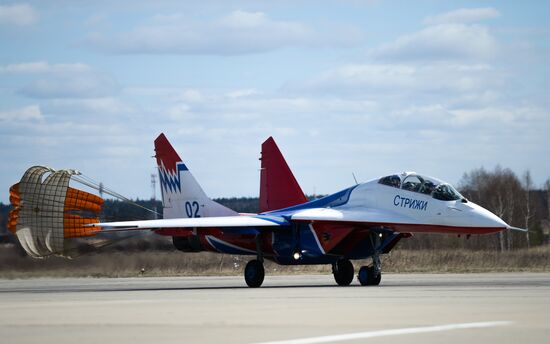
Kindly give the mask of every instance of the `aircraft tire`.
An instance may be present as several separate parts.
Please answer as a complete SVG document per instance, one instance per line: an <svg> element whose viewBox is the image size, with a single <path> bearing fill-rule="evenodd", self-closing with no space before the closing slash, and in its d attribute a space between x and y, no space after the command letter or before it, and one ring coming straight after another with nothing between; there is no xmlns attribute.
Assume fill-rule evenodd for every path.
<svg viewBox="0 0 550 344"><path fill-rule="evenodd" d="M381 273L375 274L375 272L374 267L372 267L362 266L359 271L357 278L359 282L362 286L368 286L379 285L381 281Z"/></svg>
<svg viewBox="0 0 550 344"><path fill-rule="evenodd" d="M263 282L265 276L265 272L264 268L263 263L258 260L252 260L247 263L245 268L244 275L246 283L249 287L253 288L257 288L261 286Z"/></svg>
<svg viewBox="0 0 550 344"><path fill-rule="evenodd" d="M357 277L358 280L361 285L364 286L369 285L369 276L370 278L369 268L366 266L362 266L359 270Z"/></svg>
<svg viewBox="0 0 550 344"><path fill-rule="evenodd" d="M380 284L381 280L382 273L381 272L375 275L374 272L374 268L372 268L372 272L370 281L371 283L369 284L373 286L377 286Z"/></svg>
<svg viewBox="0 0 550 344"><path fill-rule="evenodd" d="M348 286L352 281L354 277L354 271L353 264L349 260L345 259L339 259L333 266L333 272L334 278L337 284L341 286Z"/></svg>

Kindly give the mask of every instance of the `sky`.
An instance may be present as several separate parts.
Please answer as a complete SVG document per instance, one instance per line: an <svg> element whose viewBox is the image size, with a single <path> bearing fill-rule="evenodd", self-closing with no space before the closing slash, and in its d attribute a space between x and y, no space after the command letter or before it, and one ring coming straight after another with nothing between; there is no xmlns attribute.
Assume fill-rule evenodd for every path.
<svg viewBox="0 0 550 344"><path fill-rule="evenodd" d="M550 177L550 1L273 1L84 1L54 0L50 1L0 1L0 191L0 202L8 202L8 190L31 165L45 165L58 169L73 168L128 197L146 199L152 197L151 174L156 173L153 140L164 132L210 197L258 196L260 143L273 135L306 194L329 194L354 184L352 172L360 182L401 171L415 171L457 184L465 172L481 167L492 169L498 164L520 175L529 170L537 187Z"/></svg>

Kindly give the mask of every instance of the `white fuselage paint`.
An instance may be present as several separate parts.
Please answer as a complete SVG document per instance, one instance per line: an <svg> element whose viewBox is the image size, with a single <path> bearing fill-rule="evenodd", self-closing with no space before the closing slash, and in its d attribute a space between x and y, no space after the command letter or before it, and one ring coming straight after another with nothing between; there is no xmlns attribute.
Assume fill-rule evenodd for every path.
<svg viewBox="0 0 550 344"><path fill-rule="evenodd" d="M402 189L378 183L378 179L358 185L352 192L349 201L344 205L332 208L338 210L354 209L358 211L362 209L375 209L390 214L394 214L397 223L405 223L464 227L489 227L494 228L499 227L503 229L509 227L506 223L489 211L470 201L465 203L461 200L447 201L438 200L429 195Z"/></svg>

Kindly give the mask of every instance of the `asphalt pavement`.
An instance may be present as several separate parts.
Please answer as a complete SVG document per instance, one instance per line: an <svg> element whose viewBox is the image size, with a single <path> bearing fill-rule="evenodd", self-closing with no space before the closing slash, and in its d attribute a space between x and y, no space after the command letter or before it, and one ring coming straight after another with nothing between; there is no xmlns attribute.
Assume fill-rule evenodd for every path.
<svg viewBox="0 0 550 344"><path fill-rule="evenodd" d="M263 286L257 289L247 288L242 277L108 278L0 280L0 342L5 343L167 343L263 343L270 342L293 343L417 343L548 343L550 339L550 273L499 273L495 274L385 274L379 287L360 287L356 281L349 287L337 287L331 275L267 276Z"/></svg>

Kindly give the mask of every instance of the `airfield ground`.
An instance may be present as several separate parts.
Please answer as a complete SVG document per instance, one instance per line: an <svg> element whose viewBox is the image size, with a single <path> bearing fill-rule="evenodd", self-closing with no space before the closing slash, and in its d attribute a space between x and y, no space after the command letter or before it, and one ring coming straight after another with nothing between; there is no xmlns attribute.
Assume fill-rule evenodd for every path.
<svg viewBox="0 0 550 344"><path fill-rule="evenodd" d="M291 340L285 343L360 342L385 343L419 342L428 343L547 343L550 336L550 273L490 273L486 274L386 274L380 287L359 287L356 281L351 287L336 287L331 275L267 276L262 289L246 288L242 277L104 278L91 278L0 280L0 329L3 343L170 343L256 343Z"/></svg>

